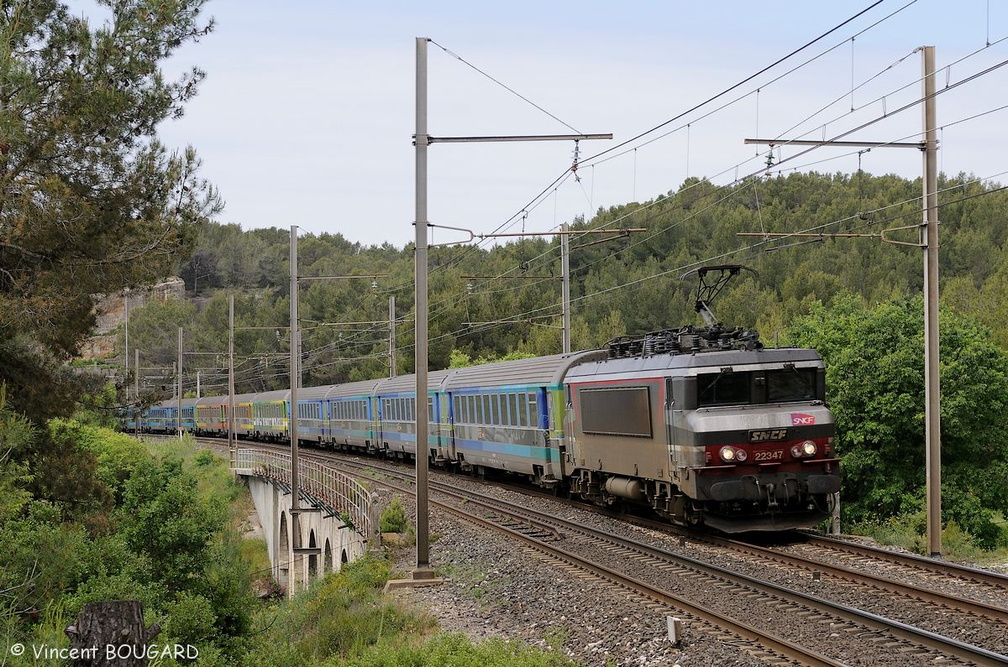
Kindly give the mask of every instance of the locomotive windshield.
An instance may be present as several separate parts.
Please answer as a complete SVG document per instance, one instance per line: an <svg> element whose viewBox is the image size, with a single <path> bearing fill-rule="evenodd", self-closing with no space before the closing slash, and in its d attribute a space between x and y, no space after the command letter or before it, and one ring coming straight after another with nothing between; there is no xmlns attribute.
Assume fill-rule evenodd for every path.
<svg viewBox="0 0 1008 667"><path fill-rule="evenodd" d="M699 406L749 404L751 391L751 373L745 372L736 373L721 372L714 374L707 374L698 376L698 402Z"/></svg>
<svg viewBox="0 0 1008 667"><path fill-rule="evenodd" d="M764 370L748 372L734 372L723 370L717 373L702 374L697 376L698 406L740 405L800 401L816 399L816 368L797 369L792 367L779 370Z"/></svg>
<svg viewBox="0 0 1008 667"><path fill-rule="evenodd" d="M778 371L770 371L766 372L767 402L782 402L804 400L811 400L815 398L816 376L816 370L811 368L801 369L792 368Z"/></svg>

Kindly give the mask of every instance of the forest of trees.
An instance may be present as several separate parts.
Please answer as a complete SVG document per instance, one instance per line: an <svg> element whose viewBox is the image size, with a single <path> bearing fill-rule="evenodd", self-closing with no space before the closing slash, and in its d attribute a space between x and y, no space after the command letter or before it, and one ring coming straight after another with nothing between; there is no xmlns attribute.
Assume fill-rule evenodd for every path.
<svg viewBox="0 0 1008 667"><path fill-rule="evenodd" d="M704 264L740 263L752 268L721 293L713 308L725 325L758 328L766 344L798 344L818 348L828 364L828 397L839 421L846 519L858 522L923 515L923 252L914 246L887 244L877 234L884 229L911 226L886 236L913 243L920 218L920 183L893 176L796 174L724 188L696 179L657 200L599 211L594 220L574 222L573 229L643 227L648 231L599 242L593 237L574 237L571 254L573 349L597 348L616 336L701 322L694 310L696 277L686 273ZM1000 186L963 176L941 178L942 396L945 513L986 548L1008 543L1001 513L1008 513L1008 431L1003 423L1008 394L1008 258L1005 252L1008 195ZM177 357L177 326L184 326L192 367L183 374L187 394L195 391L194 368L201 367L203 394L226 393L226 357L211 353L227 350L227 294L236 294L238 392L288 387L289 231L274 229L242 231L237 224L204 226L191 259L179 269L195 299L148 306L131 317L130 338L149 358L141 364L169 367ZM431 250L430 369L521 354L542 355L560 352L560 247L557 239L518 242L492 248L446 247ZM388 375L388 299L397 297L397 373L413 371L413 247L364 247L336 234L300 238L299 273L306 276L357 275L361 280L309 281L300 290L304 384L308 386L381 377ZM823 237L774 238L763 232L822 231ZM829 238L830 232L854 232L866 236ZM174 389L167 379L162 397Z"/></svg>
<svg viewBox="0 0 1008 667"><path fill-rule="evenodd" d="M644 227L647 231L600 242L595 236L574 237L571 245L572 335L574 349L596 348L615 336L701 322L693 309L696 279L682 275L703 264L741 263L752 268L721 294L713 309L726 324L757 328L769 344L817 302L828 306L842 294L858 294L870 304L922 293L922 251L872 238L778 238L738 236L738 232L856 232L871 235L888 228L915 224L920 218L920 183L893 176L793 174L725 188L697 179L656 200L599 211L594 220L574 222L573 229ZM236 224L209 224L202 229L194 254L178 269L195 300L148 307L130 317L131 344L145 351L142 366L169 368L177 356L177 325L185 328L184 349L193 355L184 379L188 391L195 391L195 369L201 368L207 391L224 388L225 358L212 354L227 351L227 294L235 294L239 392L287 386L289 297L288 229L243 230ZM447 368L453 349L475 358L496 358L514 352L541 355L561 351L560 243L529 240L491 248L468 246L434 248L430 252L430 368ZM388 301L396 297L397 373L413 371L413 249L356 245L337 233L299 240L299 273L304 276L359 275L361 280L312 281L300 287L304 384L313 386L388 375ZM941 180L941 273L943 305L990 329L993 342L1008 346L1008 306L1001 297L1008 285L1008 260L1004 254L1008 192L962 175ZM905 241L917 240L913 229L890 235Z"/></svg>

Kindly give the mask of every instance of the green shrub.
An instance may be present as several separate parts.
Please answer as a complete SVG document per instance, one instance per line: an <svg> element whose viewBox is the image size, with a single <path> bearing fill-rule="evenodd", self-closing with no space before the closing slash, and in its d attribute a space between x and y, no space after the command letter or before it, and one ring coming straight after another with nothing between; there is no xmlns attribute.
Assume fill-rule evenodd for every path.
<svg viewBox="0 0 1008 667"><path fill-rule="evenodd" d="M391 502L385 507L380 516L380 530L384 533L401 533L405 532L409 524L406 515L405 510L399 498L393 498Z"/></svg>
<svg viewBox="0 0 1008 667"><path fill-rule="evenodd" d="M218 458L209 449L203 449L198 452L194 458L194 462L197 467L205 467L214 464Z"/></svg>

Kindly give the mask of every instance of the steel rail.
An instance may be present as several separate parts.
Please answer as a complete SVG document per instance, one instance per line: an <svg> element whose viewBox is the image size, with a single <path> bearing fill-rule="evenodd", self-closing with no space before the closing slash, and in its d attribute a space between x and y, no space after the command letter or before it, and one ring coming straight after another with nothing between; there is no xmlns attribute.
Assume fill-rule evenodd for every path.
<svg viewBox="0 0 1008 667"><path fill-rule="evenodd" d="M915 554L897 552L870 546L857 544L844 540L802 531L797 531L809 539L810 544L821 543L830 547L857 554L899 562L908 566L940 574L952 574L961 578L998 587L1008 590L1008 575L950 562L940 561Z"/></svg>

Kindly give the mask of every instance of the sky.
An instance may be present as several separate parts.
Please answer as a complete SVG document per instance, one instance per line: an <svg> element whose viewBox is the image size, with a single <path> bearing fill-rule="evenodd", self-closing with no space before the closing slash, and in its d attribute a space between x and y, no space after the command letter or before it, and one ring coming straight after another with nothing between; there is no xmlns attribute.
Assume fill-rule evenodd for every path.
<svg viewBox="0 0 1008 667"><path fill-rule="evenodd" d="M416 37L428 37L428 126L431 136L460 136L613 133L613 140L579 142L577 175L550 187L574 163L574 142L435 144L428 149L428 212L433 244L465 240L467 233L442 228L463 228L477 235L505 231L548 232L579 217L589 219L601 209L675 192L688 177L705 177L720 185L765 170L767 147L744 144L746 138L829 139L869 122L845 141L920 141L921 106L899 109L920 99L921 45L935 45L938 76L939 167L947 174L964 173L1008 183L1008 110L994 111L1008 104L1008 67L965 81L1008 57L1008 3L996 0L876 0L650 1L352 2L345 0L210 0L204 11L217 22L213 34L179 50L164 68L170 76L196 65L208 74L182 119L160 125L161 140L171 148L195 147L203 162L203 175L218 187L227 206L217 221L251 228L297 226L308 234L338 233L354 243L402 247L414 240ZM774 174L802 170L920 176L922 159L917 149L878 148L859 155L856 149L822 148L797 156L807 149L784 146L774 151ZM867 9L862 15L767 71L760 71ZM711 104L691 109L731 88ZM659 125L662 129L625 143Z"/></svg>

